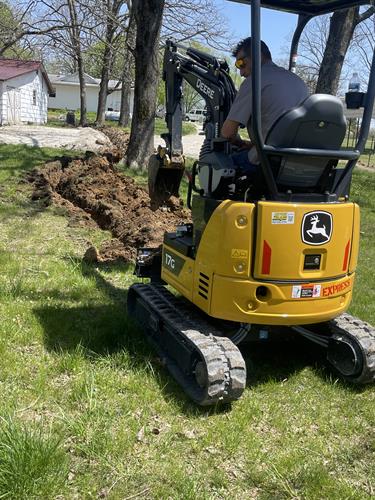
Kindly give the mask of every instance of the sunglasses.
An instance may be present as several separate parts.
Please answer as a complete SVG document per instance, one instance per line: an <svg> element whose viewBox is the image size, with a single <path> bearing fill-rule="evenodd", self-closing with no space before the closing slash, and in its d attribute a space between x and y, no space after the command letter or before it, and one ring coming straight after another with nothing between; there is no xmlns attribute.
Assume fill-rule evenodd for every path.
<svg viewBox="0 0 375 500"><path fill-rule="evenodd" d="M238 59L235 61L235 66L238 70L239 69L243 68L246 64L245 59L247 58L245 57Z"/></svg>

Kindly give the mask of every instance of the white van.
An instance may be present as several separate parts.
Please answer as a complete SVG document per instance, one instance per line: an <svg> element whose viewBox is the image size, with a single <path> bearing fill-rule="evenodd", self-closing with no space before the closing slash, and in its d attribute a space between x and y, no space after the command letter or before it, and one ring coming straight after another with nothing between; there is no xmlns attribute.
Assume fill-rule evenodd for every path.
<svg viewBox="0 0 375 500"><path fill-rule="evenodd" d="M189 111L185 116L185 121L199 122L203 122L205 118L206 114L206 111L203 109L197 109L197 108Z"/></svg>

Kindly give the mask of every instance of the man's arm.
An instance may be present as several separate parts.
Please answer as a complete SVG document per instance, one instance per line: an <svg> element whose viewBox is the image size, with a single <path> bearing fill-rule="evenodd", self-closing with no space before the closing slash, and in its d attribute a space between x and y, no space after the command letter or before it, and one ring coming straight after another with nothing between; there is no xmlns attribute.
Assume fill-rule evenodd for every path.
<svg viewBox="0 0 375 500"><path fill-rule="evenodd" d="M253 146L251 142L243 139L239 136L238 131L240 124L239 122L234 121L230 119L226 119L223 124L221 131L221 136L225 138L232 144L242 149L249 149Z"/></svg>
<svg viewBox="0 0 375 500"><path fill-rule="evenodd" d="M241 139L238 133L239 125L245 125L249 122L251 115L251 78L246 78L241 85L222 128L221 133L222 137L226 138L231 144L235 145L241 149L251 149L252 145L251 141Z"/></svg>

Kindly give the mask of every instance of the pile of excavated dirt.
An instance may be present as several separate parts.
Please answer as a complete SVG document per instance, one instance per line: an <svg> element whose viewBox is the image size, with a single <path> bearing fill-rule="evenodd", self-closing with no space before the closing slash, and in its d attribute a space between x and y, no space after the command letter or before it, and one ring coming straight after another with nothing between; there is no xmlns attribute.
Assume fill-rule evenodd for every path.
<svg viewBox="0 0 375 500"><path fill-rule="evenodd" d="M90 247L86 253L85 259L94 261L116 260L120 258L126 261L134 261L137 247L157 247L162 243L164 232L175 230L176 225L190 221L190 212L183 208L179 199L171 199L168 205L155 210L151 210L149 194L130 178L118 172L114 165L120 157L109 153L102 156L88 155L83 159L60 158L34 170L28 180L34 184L33 199L44 201L47 205L52 203L66 208L71 218L71 225L92 226L111 231L113 238L99 249Z"/></svg>
<svg viewBox="0 0 375 500"><path fill-rule="evenodd" d="M97 129L109 138L109 139L116 147L119 151L122 157L124 157L128 146L130 134L117 127L104 126Z"/></svg>

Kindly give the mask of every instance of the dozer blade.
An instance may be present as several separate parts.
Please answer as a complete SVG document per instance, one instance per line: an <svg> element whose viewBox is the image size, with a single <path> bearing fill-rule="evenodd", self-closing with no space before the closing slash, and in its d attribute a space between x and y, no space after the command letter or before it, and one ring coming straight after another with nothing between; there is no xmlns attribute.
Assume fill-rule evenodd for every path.
<svg viewBox="0 0 375 500"><path fill-rule="evenodd" d="M219 403L227 403L239 399L246 385L246 367L245 362L239 350L228 338L218 336L214 328L185 301L174 296L164 286L148 284L136 284L130 287L128 294L128 314L139 324L149 340L172 375L189 397L198 404L204 406L215 405Z"/></svg>
<svg viewBox="0 0 375 500"><path fill-rule="evenodd" d="M182 177L184 173L184 156L175 156L170 159L164 154L162 157L159 152L151 156L148 163L148 189L152 207L157 208L167 202L171 196L179 197L179 189Z"/></svg>

